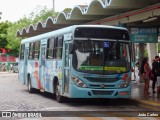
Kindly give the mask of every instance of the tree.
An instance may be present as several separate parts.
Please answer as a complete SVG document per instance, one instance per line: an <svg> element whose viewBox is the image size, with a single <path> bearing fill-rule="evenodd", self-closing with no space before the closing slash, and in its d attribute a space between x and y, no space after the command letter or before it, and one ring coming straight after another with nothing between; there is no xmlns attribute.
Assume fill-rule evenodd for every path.
<svg viewBox="0 0 160 120"><path fill-rule="evenodd" d="M33 20L32 21L33 24L34 22L34 24L40 21L45 21L48 17L52 16L56 16L58 13L52 11L54 10L49 10L45 7L37 6L37 7L34 11L29 14L29 19Z"/></svg>
<svg viewBox="0 0 160 120"><path fill-rule="evenodd" d="M0 23L0 48L6 48L7 44L8 44L7 37L7 31L11 23L7 21L5 22Z"/></svg>
<svg viewBox="0 0 160 120"><path fill-rule="evenodd" d="M16 35L17 31L25 27L29 26L30 23L31 25L31 20L25 17L23 17L23 18L16 22L11 24L7 31L7 39L8 43L7 45L7 49L10 49L10 54L14 56L18 57L19 53L20 41L21 43L22 38L20 38L16 37Z"/></svg>
<svg viewBox="0 0 160 120"><path fill-rule="evenodd" d="M69 12L67 13L71 12L72 9L70 8L66 8L62 11L67 12Z"/></svg>
<svg viewBox="0 0 160 120"><path fill-rule="evenodd" d="M13 23L9 25L9 27L7 31L7 42L8 42L6 47L11 50L10 54L16 56L20 55L19 54L20 43L23 38L20 38L16 37L16 34L18 30L22 30L24 28L30 27L28 26L32 24L36 24L39 22L37 21L42 21L46 20L49 16L53 16L58 14L57 13L53 13L53 10L49 10L45 7L42 7L38 6L34 11L30 13L28 17L26 16L25 16L21 19L16 22Z"/></svg>

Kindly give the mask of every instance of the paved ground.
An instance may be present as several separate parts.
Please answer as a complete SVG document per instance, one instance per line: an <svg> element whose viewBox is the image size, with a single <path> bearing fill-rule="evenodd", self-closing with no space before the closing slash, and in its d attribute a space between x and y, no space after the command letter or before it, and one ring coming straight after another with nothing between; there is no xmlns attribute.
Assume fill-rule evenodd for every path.
<svg viewBox="0 0 160 120"><path fill-rule="evenodd" d="M83 100L85 99L77 100L71 100L65 103L61 104L56 101L51 94L40 94L42 93L29 94L26 86L20 84L18 80L18 74L16 73L0 73L0 100L1 98L0 105L0 111L16 111L20 112L35 111L40 111L42 115L44 114L46 115L45 111L49 112L46 114L56 115L51 119L60 120L69 120L73 118L73 114L78 116L80 116L73 119L78 120L106 120L110 118L110 117L114 120L119 120L126 119L126 116L130 115L131 116L138 116L140 114L152 111L152 112L157 113L155 112L160 110L160 109L156 107L149 107L148 104L143 106L142 106L138 104L140 103L136 101L142 101L142 100L146 101L150 100L154 101L150 98L143 98L140 91L142 88L143 84L133 84L132 96L133 102L122 99L112 100L108 99L108 100L104 99L104 100L100 99L96 100ZM147 117L143 117L145 118L140 117L140 119L144 119L146 120L149 118ZM68 116L66 115L72 116L72 118L68 117L62 117L63 116ZM82 111L81 113L77 112L79 113L73 112L75 111ZM48 118L39 118L42 119L50 119ZM153 118L156 120L158 118L152 117ZM104 111L99 113L98 112L98 111ZM60 115L61 117L56 117ZM86 116L91 116L89 117L84 117ZM158 103L159 99L157 99ZM136 120L139 119L138 117ZM59 111L61 112L56 112ZM94 117L97 116L96 118Z"/></svg>

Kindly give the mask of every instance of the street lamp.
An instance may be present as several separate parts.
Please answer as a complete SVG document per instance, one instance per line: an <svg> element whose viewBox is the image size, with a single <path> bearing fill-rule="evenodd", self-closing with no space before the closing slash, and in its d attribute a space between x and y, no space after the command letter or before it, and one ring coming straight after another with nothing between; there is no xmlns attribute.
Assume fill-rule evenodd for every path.
<svg viewBox="0 0 160 120"><path fill-rule="evenodd" d="M1 14L2 16L2 12L0 12L0 16ZM1 16L0 17L1 20Z"/></svg>
<svg viewBox="0 0 160 120"><path fill-rule="evenodd" d="M53 0L53 12L55 12L55 0Z"/></svg>

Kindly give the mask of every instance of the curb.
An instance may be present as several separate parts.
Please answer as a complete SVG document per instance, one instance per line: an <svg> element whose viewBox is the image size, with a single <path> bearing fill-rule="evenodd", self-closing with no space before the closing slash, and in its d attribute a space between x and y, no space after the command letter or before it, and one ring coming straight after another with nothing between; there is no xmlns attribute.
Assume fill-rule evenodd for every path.
<svg viewBox="0 0 160 120"><path fill-rule="evenodd" d="M7 72L0 72L0 74L5 74L9 72Z"/></svg>

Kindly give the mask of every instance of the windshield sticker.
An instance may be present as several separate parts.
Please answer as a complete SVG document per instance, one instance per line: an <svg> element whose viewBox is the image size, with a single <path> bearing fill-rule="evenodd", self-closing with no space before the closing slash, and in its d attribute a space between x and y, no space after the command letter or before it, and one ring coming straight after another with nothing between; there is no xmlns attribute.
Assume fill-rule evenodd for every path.
<svg viewBox="0 0 160 120"><path fill-rule="evenodd" d="M80 69L83 70L99 70L112 71L120 71L125 72L126 71L126 67L109 67L95 66L81 66Z"/></svg>
<svg viewBox="0 0 160 120"><path fill-rule="evenodd" d="M109 48L110 47L109 42L104 42L104 46L105 48Z"/></svg>
<svg viewBox="0 0 160 120"><path fill-rule="evenodd" d="M125 72L126 70L126 68L124 67L105 67L104 70L109 71L120 71Z"/></svg>
<svg viewBox="0 0 160 120"><path fill-rule="evenodd" d="M103 70L103 67L101 66L81 66L80 69L83 70Z"/></svg>

